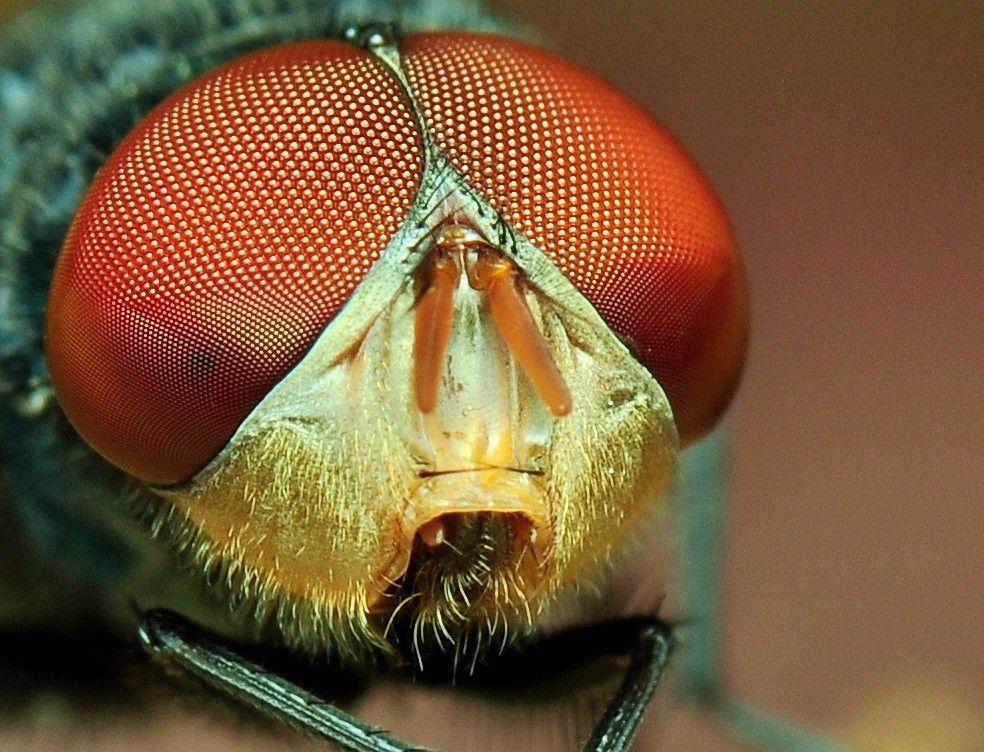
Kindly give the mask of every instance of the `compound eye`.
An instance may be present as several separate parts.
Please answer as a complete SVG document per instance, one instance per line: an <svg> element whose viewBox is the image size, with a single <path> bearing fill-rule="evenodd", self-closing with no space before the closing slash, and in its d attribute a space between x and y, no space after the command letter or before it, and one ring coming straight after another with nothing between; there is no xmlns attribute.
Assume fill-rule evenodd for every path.
<svg viewBox="0 0 984 752"><path fill-rule="evenodd" d="M422 165L420 137L408 102L391 75L365 52L340 42L318 41L274 48L233 61L184 87L154 110L119 146L96 177L75 218L56 267L48 305L47 352L53 385L68 417L83 438L110 461L146 482L164 484L185 480L215 456L258 402L301 358L352 293L405 218L418 186Z"/></svg>
<svg viewBox="0 0 984 752"><path fill-rule="evenodd" d="M636 104L590 73L541 50L515 41L481 34L443 33L413 35L403 44L409 76L431 132L457 169L515 226L552 259L656 378L668 395L683 441L693 441L711 428L727 404L739 377L745 348L746 296L739 261L724 212L703 176L675 140Z"/></svg>

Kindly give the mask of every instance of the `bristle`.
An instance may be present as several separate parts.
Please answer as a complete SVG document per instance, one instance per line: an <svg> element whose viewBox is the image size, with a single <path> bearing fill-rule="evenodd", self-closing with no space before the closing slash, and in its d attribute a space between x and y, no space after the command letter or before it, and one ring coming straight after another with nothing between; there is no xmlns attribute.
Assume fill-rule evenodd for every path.
<svg viewBox="0 0 984 752"><path fill-rule="evenodd" d="M517 540L510 519L492 518L488 521L473 523L480 533L473 545L456 548L450 545L443 552L418 541L411 570L393 597L399 599L386 630L419 667L424 666L433 653L443 653L449 657L454 674L471 673L488 653L505 651L514 641L534 630L535 618L552 601L537 592L536 608L530 607L529 545ZM482 514L468 516L480 520ZM401 635L410 635L406 643Z"/></svg>
<svg viewBox="0 0 984 752"><path fill-rule="evenodd" d="M312 656L328 657L347 664L363 664L376 660L380 655L393 654L393 648L370 620L368 605L356 595L341 603L311 599L299 599L286 592L278 582L244 562L242 558L227 556L187 517L164 500L145 495L141 500L144 514L149 514L154 535L168 540L188 568L205 580L229 606L230 615L236 620L252 622L244 625L251 632L272 618L278 633L287 647Z"/></svg>

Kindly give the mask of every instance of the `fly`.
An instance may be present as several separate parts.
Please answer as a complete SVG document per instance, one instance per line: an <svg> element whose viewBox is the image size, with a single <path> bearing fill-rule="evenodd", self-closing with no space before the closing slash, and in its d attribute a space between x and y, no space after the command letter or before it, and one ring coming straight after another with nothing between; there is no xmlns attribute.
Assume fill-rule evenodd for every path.
<svg viewBox="0 0 984 752"><path fill-rule="evenodd" d="M132 580L120 587L143 611L139 636L149 651L224 693L318 739L361 752L414 749L256 665L230 646L235 642L269 642L293 653L355 667L381 662L427 673L445 664L456 677L559 651L570 662L611 654L628 655L628 670L584 750L627 750L670 658L676 631L652 614L547 634L560 613L587 615L638 543L656 530L686 447L713 429L736 387L744 356L748 302L737 250L720 202L682 148L643 110L590 73L526 42L469 28L493 26L486 18L423 2L395 12L389 23L352 23L328 10L270 17L265 34L220 37L177 74L165 64L148 73L140 120L125 134L112 108L75 128L49 133L51 155L82 150L86 188L51 193L46 163L17 163L14 172L72 215L40 207L9 178L4 188L2 322L5 436L46 437L4 446L15 504L122 526L128 505L143 521L131 535L183 562L168 577L213 585L199 598ZM689 609L702 617L680 665L684 690L747 740L764 748L811 752L837 749L735 702L722 691L716 655L716 538L718 500L683 512L695 574L685 586ZM99 164L74 139L80 131L113 149ZM691 467L718 447L713 438L697 445ZM466 20L458 30L420 19ZM25 86L39 83L21 70L11 75ZM40 475L58 461L61 481ZM38 288L50 289L43 319Z"/></svg>

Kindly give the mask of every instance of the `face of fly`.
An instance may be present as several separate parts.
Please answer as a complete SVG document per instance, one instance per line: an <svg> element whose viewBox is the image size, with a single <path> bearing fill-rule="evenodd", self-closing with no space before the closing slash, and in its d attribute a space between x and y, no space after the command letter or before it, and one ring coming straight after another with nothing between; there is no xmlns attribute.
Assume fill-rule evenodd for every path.
<svg viewBox="0 0 984 752"><path fill-rule="evenodd" d="M155 497L155 528L264 621L270 613L284 641L298 649L357 657L373 649L480 651L535 629L559 603L598 583L653 519L672 479L678 445L706 431L724 407L740 371L744 340L744 292L734 247L720 205L680 147L634 104L585 71L527 45L489 35L436 33L410 36L398 47L378 38L365 50L339 42L302 43L255 54L192 83L153 112L106 163L79 211L59 261L49 303L47 342L52 379L69 419L99 453L144 481Z"/></svg>
<svg viewBox="0 0 984 752"><path fill-rule="evenodd" d="M480 643L528 630L559 596L593 582L653 515L672 475L678 441L664 392L561 273L532 247L513 255L519 243L509 227L483 226L480 217L468 215L459 179L445 175L450 190L432 214L422 239L379 260L344 310L295 369L256 407L218 457L189 483L165 492L201 562L217 561L257 589L263 600L287 603L294 618L282 626L297 642L317 644L335 635L382 642L395 627L408 628L414 642ZM395 258L413 258L411 270Z"/></svg>

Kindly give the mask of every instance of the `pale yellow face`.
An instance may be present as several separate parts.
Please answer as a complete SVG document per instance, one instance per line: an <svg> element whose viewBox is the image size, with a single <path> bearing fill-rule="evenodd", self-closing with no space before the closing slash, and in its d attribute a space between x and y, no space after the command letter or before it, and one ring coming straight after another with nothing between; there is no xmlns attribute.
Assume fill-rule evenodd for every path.
<svg viewBox="0 0 984 752"><path fill-rule="evenodd" d="M182 539L200 566L217 568L238 601L250 596L279 614L278 627L287 643L309 651L337 650L355 654L369 646L401 645L420 651L466 641L478 648L532 630L567 596L598 583L612 563L654 515L672 478L678 442L670 408L661 388L570 283L543 254L482 207L452 173L437 179L426 230L397 239L304 359L251 413L225 449L190 482L158 491L178 515ZM482 268L506 275L504 284L482 282ZM445 300L443 315L428 309L428 292Z"/></svg>

